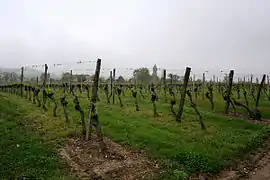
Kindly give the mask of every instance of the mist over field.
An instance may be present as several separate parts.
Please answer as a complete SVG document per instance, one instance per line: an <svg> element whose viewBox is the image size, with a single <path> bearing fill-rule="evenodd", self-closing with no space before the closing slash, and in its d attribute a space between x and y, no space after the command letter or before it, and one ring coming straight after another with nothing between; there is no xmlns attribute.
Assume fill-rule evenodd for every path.
<svg viewBox="0 0 270 180"><path fill-rule="evenodd" d="M72 69L77 73L89 73L95 67L94 63L77 65L78 60L87 61L102 58L102 76L109 76L109 70L116 68L117 74L128 77L132 76L133 70L140 67L147 67L151 70L155 63L161 69L182 75L186 66L190 66L195 74L199 76L205 71L209 71L209 76L215 75L219 76L221 71L228 72L232 69L241 76L246 76L252 73L259 75L269 72L270 62L270 25L269 21L270 15L270 1L262 0L240 0L236 1L230 0L193 0L189 1L179 0L164 1L160 0L118 0L114 1L98 0L89 1L85 0L76 1L72 0L42 1L28 0L24 1L18 0L0 1L0 4L0 64L1 68L19 68L23 66L41 65L47 63L51 73L60 74ZM54 64L62 64L61 67L53 68ZM43 71L41 67L34 70Z"/></svg>

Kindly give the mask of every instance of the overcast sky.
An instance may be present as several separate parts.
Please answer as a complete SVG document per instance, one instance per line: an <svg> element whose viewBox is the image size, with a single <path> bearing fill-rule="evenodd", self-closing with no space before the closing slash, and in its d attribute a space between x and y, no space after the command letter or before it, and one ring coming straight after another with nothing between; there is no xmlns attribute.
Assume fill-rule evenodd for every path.
<svg viewBox="0 0 270 180"><path fill-rule="evenodd" d="M234 69L238 72L249 73L270 73L270 0L0 0L0 67L19 67L23 65L41 64L46 63L50 64L66 62L75 62L79 60L94 60L101 57L103 68L132 68L145 66L151 67L156 63L160 68L173 69L184 69L187 65L199 72L206 70L215 71ZM83 65L83 68L94 67L94 64ZM76 68L76 63L72 68Z"/></svg>

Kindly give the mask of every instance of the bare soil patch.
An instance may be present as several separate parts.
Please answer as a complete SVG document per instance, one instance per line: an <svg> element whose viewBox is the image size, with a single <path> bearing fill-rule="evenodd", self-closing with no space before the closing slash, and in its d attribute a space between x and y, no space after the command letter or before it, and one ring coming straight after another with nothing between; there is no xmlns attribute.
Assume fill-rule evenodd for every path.
<svg viewBox="0 0 270 180"><path fill-rule="evenodd" d="M235 118L242 118L242 119L250 121L254 123L266 124L270 124L270 119L268 118L261 118L261 120L254 120L249 118L247 114L248 113L237 113L229 112L228 114L222 113L220 113L221 115L230 117Z"/></svg>
<svg viewBox="0 0 270 180"><path fill-rule="evenodd" d="M104 143L106 144L106 148L104 151L100 151L99 144L96 140L96 137L92 137L88 142L82 139L77 137L73 137L68 140L68 144L63 148L60 149L60 154L67 162L70 166L73 174L81 179L98 179L107 180L111 179L124 180L149 179L153 179L160 169L159 165L154 161L150 160L141 150L135 150L127 148L107 138L104 138Z"/></svg>
<svg viewBox="0 0 270 180"><path fill-rule="evenodd" d="M265 142L265 146L257 151L257 152L246 156L243 161L233 167L231 167L223 171L217 175L205 174L194 175L189 179L192 180L270 180L270 138Z"/></svg>

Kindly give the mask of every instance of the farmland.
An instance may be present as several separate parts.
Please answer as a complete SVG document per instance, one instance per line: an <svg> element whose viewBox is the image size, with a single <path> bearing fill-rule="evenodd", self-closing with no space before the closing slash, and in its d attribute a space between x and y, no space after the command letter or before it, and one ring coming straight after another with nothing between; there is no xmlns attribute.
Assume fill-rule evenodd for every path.
<svg viewBox="0 0 270 180"><path fill-rule="evenodd" d="M250 90L250 82L233 83L231 87L233 91L228 95L229 82L206 82L195 84L189 81L187 85L187 92L184 91L184 81L180 85L166 84L145 86L138 84L126 85L112 84L114 92L104 84L100 84L95 95L94 85L82 84L46 84L46 77L44 86L20 83L1 86L0 100L1 104L1 118L6 118L11 124L14 115L22 118L18 123L29 128L40 138L53 149L61 149L75 140L81 142L76 146L90 146L87 141L92 143L101 141L94 131L91 132L88 140L84 139L88 132L88 125L86 133L82 126L81 113L75 107L77 102L73 99L77 98L80 107L84 112L87 125L90 102L96 96L95 104L102 133L104 144L107 148L106 152L98 152L112 154L112 151L119 156L111 147L119 147L112 143L118 143L125 149L139 150L138 159L146 158L144 165L137 166L134 162L131 167L141 172L143 166L146 172L143 176L148 179L156 178L165 179L186 179L191 175L211 173L213 177L223 169L236 164L242 160L246 154L250 154L263 145L270 133L270 129L267 125L270 118L270 103L266 80L262 84L261 89L259 84L251 84L255 92ZM97 176L104 179L111 179L116 178L122 179L126 178L121 171L133 173L135 178L143 178L141 174L116 167L111 167L110 171L115 171L116 175L110 172L106 173L96 172L82 173L68 162L78 178L93 177ZM177 121L178 109L183 91L187 94L184 100L183 112L181 118ZM252 110L260 113L261 118L255 118L244 108L236 105L240 103L246 105ZM225 107L227 95L231 98L231 103L227 113ZM205 97L206 93L211 94L214 106L213 111L209 97ZM174 107L176 115L172 112L171 106L175 94L175 103ZM205 126L205 129L199 121L198 111ZM78 160L79 169L88 167L81 165ZM247 91L247 99L244 98L244 91ZM9 173L4 174L4 179L9 177ZM38 107L38 98L41 102L40 107ZM98 144L92 148L100 148ZM38 88L41 93L35 93ZM157 96L153 101L153 94ZM156 113L153 109L155 103ZM232 108L235 104L235 112ZM196 105L198 112L194 109ZM77 154L81 159L83 157ZM50 171L56 174L58 172ZM255 102L259 99L259 103Z"/></svg>

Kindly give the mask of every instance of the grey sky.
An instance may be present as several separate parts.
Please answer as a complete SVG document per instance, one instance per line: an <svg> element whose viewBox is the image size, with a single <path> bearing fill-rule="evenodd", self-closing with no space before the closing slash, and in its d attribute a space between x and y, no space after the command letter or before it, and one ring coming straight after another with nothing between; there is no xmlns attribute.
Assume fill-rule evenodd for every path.
<svg viewBox="0 0 270 180"><path fill-rule="evenodd" d="M191 66L197 72L207 70L214 71L234 69L238 72L269 73L270 63L270 0L264 0L83 0L0 0L0 67L19 67L26 64L59 63L80 60L94 60L98 58L103 58L103 68L124 67L131 68L144 66L151 67L156 63L160 68L175 69L183 69L187 66ZM95 65L89 64L90 69ZM82 68L88 68L85 64Z"/></svg>

